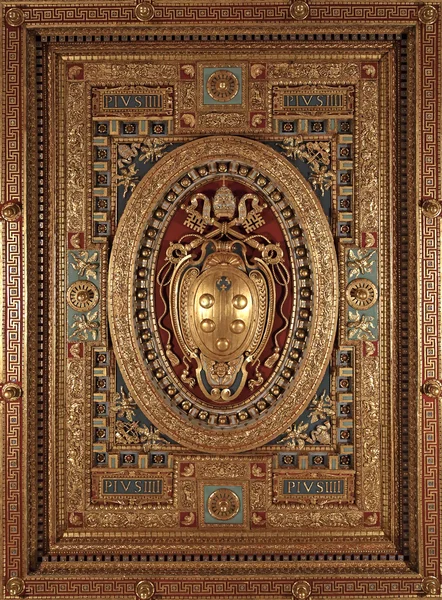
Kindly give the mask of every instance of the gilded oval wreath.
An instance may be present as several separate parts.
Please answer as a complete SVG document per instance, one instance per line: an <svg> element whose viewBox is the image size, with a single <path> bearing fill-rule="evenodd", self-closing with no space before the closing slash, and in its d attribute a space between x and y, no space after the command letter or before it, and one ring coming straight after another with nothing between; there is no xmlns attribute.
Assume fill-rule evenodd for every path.
<svg viewBox="0 0 442 600"><path fill-rule="evenodd" d="M338 289L336 257L331 232L319 202L307 182L287 159L259 142L236 137L219 137L195 140L167 154L146 175L130 199L119 223L111 256L108 295L111 334L119 365L132 396L149 418L160 430L185 446L211 452L237 452L257 447L276 437L294 421L314 394L328 363L336 329Z"/></svg>

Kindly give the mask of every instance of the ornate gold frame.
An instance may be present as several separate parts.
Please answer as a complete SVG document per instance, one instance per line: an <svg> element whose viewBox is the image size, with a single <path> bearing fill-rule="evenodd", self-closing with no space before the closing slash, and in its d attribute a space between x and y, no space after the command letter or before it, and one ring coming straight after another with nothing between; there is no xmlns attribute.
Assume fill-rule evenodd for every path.
<svg viewBox="0 0 442 600"><path fill-rule="evenodd" d="M147 218L154 206L168 191L178 174L184 173L209 156L214 160L230 160L247 162L253 169L260 169L264 176L277 182L287 201L293 205L305 225L308 242L312 250L312 262L316 275L314 295L317 300L317 317L312 325L311 341L306 352L308 359L298 375L296 386L266 421L237 432L230 431L220 432L198 432L198 448L202 450L234 452L240 447L243 451L262 445L261 438L271 439L275 426L282 432L290 425L290 415L294 413L300 398L309 398L319 383L330 357L331 347L337 320L337 266L332 237L318 202L294 169L272 150L246 138L217 136L213 138L194 141L168 156L153 168L137 189L120 222L119 231L115 240L109 268L110 274L108 291L110 327L120 365L136 396L146 398L143 403L162 431L173 437L173 431L178 430L183 444L195 447L195 428L176 416L175 412L152 401L156 390L152 387L147 395L143 391L146 385L143 375L143 358L137 347L136 332L132 326L133 314L132 273L136 258L138 244ZM267 165L264 170L259 164ZM295 180L298 187L293 188Z"/></svg>
<svg viewBox="0 0 442 600"><path fill-rule="evenodd" d="M0 355L0 456L4 478L0 493L2 590L5 597L102 599L145 598L273 598L414 598L440 595L441 521L440 481L441 381L440 275L441 151L436 145L441 133L440 45L442 16L440 1L395 0L368 4L360 0L254 2L157 0L154 4L69 2L54 0L2 3L3 70L1 249L0 277L2 284ZM362 534L353 530L345 509L334 511L334 519L348 518L342 534L333 534L326 556L323 552L324 530L330 535L330 523L324 523L319 510L308 510L309 533L301 528L292 541L282 520L271 541L256 530L252 548L244 537L231 548L235 533L213 537L210 548L197 534L185 538L180 531L156 538L151 556L146 553L146 532L123 538L124 522L117 534L106 532L99 541L102 553L90 533L76 534L78 501L86 499L90 484L84 470L91 425L86 417L84 398L91 396L92 363L73 355L64 361L65 372L58 374L66 316L55 292L64 276L65 247L60 240L64 220L78 232L90 216L82 209L86 187L91 185L80 169L90 157L82 136L72 136L73 125L87 128L82 102L90 94L76 66L96 52L95 35L99 36L103 69L90 60L87 68L99 76L116 77L106 59L110 36L142 36L139 56L179 52L188 58L191 35L194 52L216 64L219 43L228 42L244 55L254 43L268 55L292 51L296 40L298 47L309 43L317 68L305 75L280 63L281 86L308 79L320 86L326 64L339 70L339 83L352 84L355 74L348 67L344 78L339 62L362 51L368 67L381 64L381 95L376 94L367 68L358 111L381 110L380 128L366 127L361 141L364 163L359 190L364 210L356 231L370 231L379 201L381 224L392 224L397 231L396 246L383 236L381 281L383 333L391 331L390 354L364 355L365 370L358 382L360 418L358 440L361 449L366 528L382 504L383 522ZM179 454L175 477L186 479L185 467L191 465L209 478L211 458L183 453ZM257 140L270 136L270 109L263 104L256 109L261 118L244 125ZM249 475L250 494L271 494L272 481L257 482ZM408 52L406 87L401 87L395 67ZM206 134L219 133L220 116L209 122L205 114ZM134 50L127 37L116 43L122 56ZM232 457L227 464L245 474L243 457ZM182 120L179 132L186 141L192 137L187 118ZM270 471L267 454L252 459ZM226 472L216 480L229 484L236 479ZM408 190L403 188L400 172L408 172ZM400 105L406 108L407 122L400 124ZM119 69L122 86L132 76ZM380 403L370 400L377 390L383 390ZM100 335L106 340L106 324L100 324ZM143 80L153 79L146 64ZM61 117L65 105L69 106L66 122ZM104 289L107 275L103 271L100 284ZM380 176L373 193L378 163ZM346 273L338 273L342 288ZM86 36L80 45L73 36ZM382 470L377 456L382 449ZM164 67L173 68L173 57ZM320 45L328 42L328 54ZM358 32L366 37L356 42Z"/></svg>

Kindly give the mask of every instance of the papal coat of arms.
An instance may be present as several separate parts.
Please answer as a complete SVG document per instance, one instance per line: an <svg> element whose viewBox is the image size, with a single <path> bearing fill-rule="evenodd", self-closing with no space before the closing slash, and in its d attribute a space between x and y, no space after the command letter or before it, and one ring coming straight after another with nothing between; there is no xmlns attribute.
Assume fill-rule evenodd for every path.
<svg viewBox="0 0 442 600"><path fill-rule="evenodd" d="M257 194L247 193L237 199L229 187L221 185L211 199L203 193L194 194L185 209L188 215L184 224L200 234L171 244L166 252L171 268L162 273L158 281L161 286L168 282L173 331L188 367L181 378L189 383L191 368L195 367L197 383L203 394L210 400L221 403L231 401L238 397L246 384L251 391L264 380L260 372L260 358L272 332L275 315L275 277L287 286L290 280L280 245L262 236L251 233L265 222L261 214L266 204L261 204ZM278 337L287 328L288 322L284 315L284 301L278 307L285 324L274 336L275 350L272 360L268 359L268 367L278 359ZM249 249L259 251L250 257Z"/></svg>

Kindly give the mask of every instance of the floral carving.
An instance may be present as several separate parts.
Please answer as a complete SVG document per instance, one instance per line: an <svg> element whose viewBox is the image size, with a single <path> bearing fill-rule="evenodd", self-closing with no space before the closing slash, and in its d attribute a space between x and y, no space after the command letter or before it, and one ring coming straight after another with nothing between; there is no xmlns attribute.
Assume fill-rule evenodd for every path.
<svg viewBox="0 0 442 600"><path fill-rule="evenodd" d="M89 341L90 339L93 341L97 340L100 325L98 321L98 311L93 312L91 311L84 315L74 315L71 327L73 331L68 338L75 339L78 341Z"/></svg>
<svg viewBox="0 0 442 600"><path fill-rule="evenodd" d="M298 135L289 138L285 138L279 146L283 149L283 155L294 160L299 159L304 161L310 166L311 172L309 179L314 189L319 189L322 195L331 187L336 178L335 172L329 170L331 149L330 142L305 141L302 135Z"/></svg>
<svg viewBox="0 0 442 600"><path fill-rule="evenodd" d="M67 203L67 228L71 231L81 231L84 227L84 204L86 189L85 171L86 155L85 135L86 129L85 115L87 114L85 107L85 86L84 82L78 83L69 83L68 89L67 108L67 154L69 158L66 167L67 178L66 189L67 193L66 197Z"/></svg>
<svg viewBox="0 0 442 600"><path fill-rule="evenodd" d="M375 327L373 323L375 319L374 316L362 315L357 311L353 312L349 310L349 321L347 322L348 334L348 338L354 340L366 340L375 339L374 331Z"/></svg>
<svg viewBox="0 0 442 600"><path fill-rule="evenodd" d="M348 276L350 278L372 272L372 268L375 262L374 256L375 254L375 250L351 249L348 254L347 262Z"/></svg>
<svg viewBox="0 0 442 600"><path fill-rule="evenodd" d="M277 63L279 64L269 65L269 78L274 79L293 79L324 83L327 81L338 82L343 79L356 81L359 77L359 67L357 64L333 63L329 64L319 63Z"/></svg>
<svg viewBox="0 0 442 600"><path fill-rule="evenodd" d="M366 230L376 231L378 220L377 216L379 200L379 174L378 170L379 158L379 132L378 115L379 111L378 100L378 87L376 81L364 81L361 86L361 105L360 109L364 117L361 121L360 142L360 161L364 166L360 173L359 190L359 196L361 200L361 227Z"/></svg>
<svg viewBox="0 0 442 600"><path fill-rule="evenodd" d="M313 444L317 443L327 445L331 444L331 430L332 422L331 420L335 413L330 397L325 390L320 396L315 396L309 406L307 414L310 421L306 423L302 421L295 423L286 430L286 435L277 443L284 444L286 448L303 450L306 444ZM323 421L309 432L310 425L319 421Z"/></svg>
<svg viewBox="0 0 442 600"><path fill-rule="evenodd" d="M288 512L284 511L276 512L269 512L267 515L267 524L271 526L280 528L287 527L334 527L355 527L361 524L363 515L359 512L353 511L347 511L331 512L323 510L315 512Z"/></svg>
<svg viewBox="0 0 442 600"><path fill-rule="evenodd" d="M86 277L86 279L97 279L97 272L99 265L98 252L92 252L90 255L88 251L80 251L71 253L71 258L73 259L70 263L73 269L77 272L79 277Z"/></svg>

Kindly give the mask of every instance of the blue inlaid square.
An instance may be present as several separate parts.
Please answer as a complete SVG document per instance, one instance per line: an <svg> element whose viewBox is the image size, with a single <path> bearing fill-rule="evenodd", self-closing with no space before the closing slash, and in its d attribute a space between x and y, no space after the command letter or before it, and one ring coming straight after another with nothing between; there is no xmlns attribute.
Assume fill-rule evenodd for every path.
<svg viewBox="0 0 442 600"><path fill-rule="evenodd" d="M295 468L297 465L297 460L298 456L297 453L289 452L284 452L286 453L281 452L278 456L278 462L280 467L291 468Z"/></svg>
<svg viewBox="0 0 442 600"><path fill-rule="evenodd" d="M124 122L126 123L121 123L121 134L125 136L130 136L139 134L138 133L138 123L136 122Z"/></svg>
<svg viewBox="0 0 442 600"><path fill-rule="evenodd" d="M338 225L338 236L341 237L351 237L351 224L349 223L345 223L339 222Z"/></svg>
<svg viewBox="0 0 442 600"><path fill-rule="evenodd" d="M106 197L102 197L98 196L95 199L95 210L98 212L106 212L110 210L110 199Z"/></svg>
<svg viewBox="0 0 442 600"><path fill-rule="evenodd" d="M239 67L205 67L203 70L203 104L208 105L238 105L242 104L242 97L243 93L242 84L242 69ZM208 92L207 85L210 76L219 71L228 71L234 75L238 81L239 86L238 91L233 98L227 101L222 101L212 98Z"/></svg>
<svg viewBox="0 0 442 600"><path fill-rule="evenodd" d="M164 452L156 451L152 452L150 452L149 457L149 466L152 467L167 467L168 465L168 453Z"/></svg>
<svg viewBox="0 0 442 600"><path fill-rule="evenodd" d="M328 465L328 455L325 453L314 453L310 454L309 455L309 467L327 467Z"/></svg>
<svg viewBox="0 0 442 600"><path fill-rule="evenodd" d="M339 132L342 133L351 133L352 131L352 122L349 120L345 120L347 121L339 121Z"/></svg>
<svg viewBox="0 0 442 600"><path fill-rule="evenodd" d="M136 452L120 452L120 465L123 466L128 467L126 466L132 467L137 466L138 460L138 453Z"/></svg>
<svg viewBox="0 0 442 600"><path fill-rule="evenodd" d="M243 524L243 490L241 486L232 486L226 485L222 486L212 485L204 485L204 519L205 523L210 524L226 525L227 524ZM228 520L217 519L209 513L208 506L208 502L211 495L218 490L226 489L231 491L239 497L240 505L238 513Z"/></svg>
<svg viewBox="0 0 442 600"><path fill-rule="evenodd" d="M352 210L352 197L350 196L339 196L338 199L338 210L341 212L345 211L344 212Z"/></svg>
<svg viewBox="0 0 442 600"><path fill-rule="evenodd" d="M297 132L296 123L295 121L280 121L279 124L279 132L283 134L294 134Z"/></svg>
<svg viewBox="0 0 442 600"><path fill-rule="evenodd" d="M309 121L309 133L317 134L321 134L326 132L326 122L324 121Z"/></svg>
<svg viewBox="0 0 442 600"><path fill-rule="evenodd" d="M159 136L166 135L167 133L167 122L157 121L159 122L150 122L150 134L154 136Z"/></svg>
<svg viewBox="0 0 442 600"><path fill-rule="evenodd" d="M100 122L96 123L96 135L102 136L110 134L109 133L109 126L107 122Z"/></svg>

